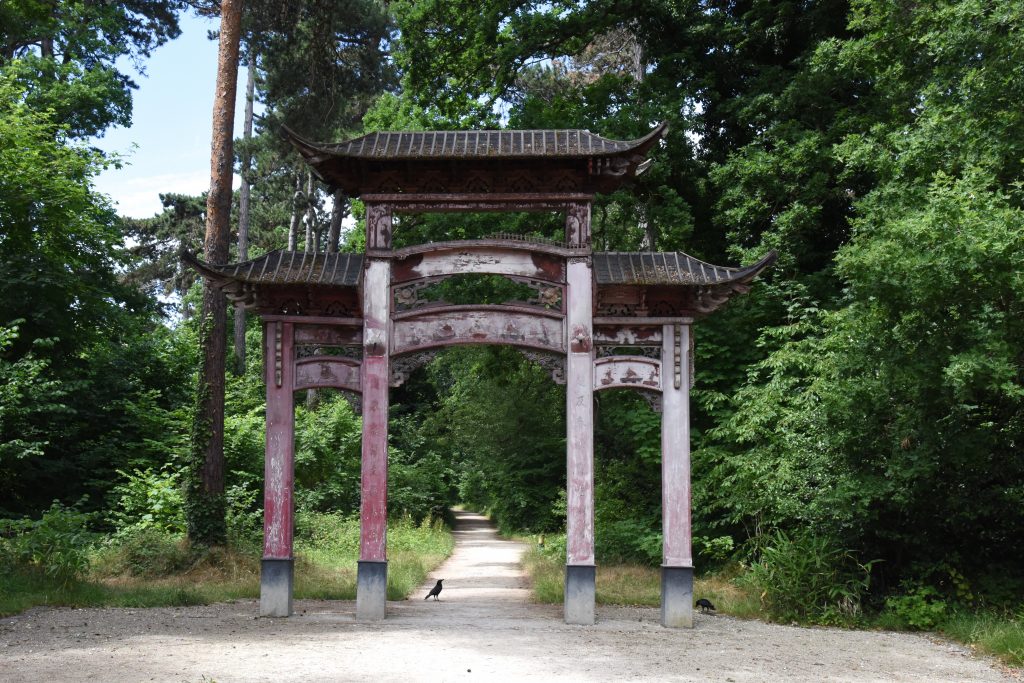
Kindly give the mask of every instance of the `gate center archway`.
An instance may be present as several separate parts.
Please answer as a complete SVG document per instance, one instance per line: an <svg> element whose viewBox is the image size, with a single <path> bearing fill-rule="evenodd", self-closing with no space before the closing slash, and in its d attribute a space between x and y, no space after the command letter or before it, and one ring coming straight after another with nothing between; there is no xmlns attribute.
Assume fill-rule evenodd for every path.
<svg viewBox="0 0 1024 683"><path fill-rule="evenodd" d="M356 612L358 620L383 620L386 610L387 451L389 391L442 348L461 344L510 344L549 368L566 386L567 551L564 616L568 624L593 624L595 613L593 393L604 389L627 388L644 392L662 411L662 498L663 514L662 625L692 627L692 582L689 410L694 321L718 308L775 260L774 251L746 269L714 266L679 252L593 252L591 245L591 206L596 193L613 191L642 173L651 162L645 156L666 131L664 123L639 140L615 141L579 130L374 133L338 144L314 144L289 131L285 133L325 184L362 199L367 209L365 254L313 253L276 251L243 263L217 265L186 258L232 299L258 311L265 329L264 357L267 394L264 530L260 615L284 617L292 613L293 555L294 390L328 386L358 397L362 406L361 523ZM394 215L403 213L560 211L564 216L564 242L504 234L487 239L440 242L393 249ZM494 305L454 305L422 298L423 291L442 280L467 273L507 277L536 293L526 300Z"/></svg>

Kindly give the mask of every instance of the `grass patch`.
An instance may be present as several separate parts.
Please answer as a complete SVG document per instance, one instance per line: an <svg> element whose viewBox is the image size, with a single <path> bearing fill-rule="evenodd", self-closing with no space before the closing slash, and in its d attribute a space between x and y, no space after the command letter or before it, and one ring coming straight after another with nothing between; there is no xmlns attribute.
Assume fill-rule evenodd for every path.
<svg viewBox="0 0 1024 683"><path fill-rule="evenodd" d="M1018 617L1008 617L988 612L953 612L939 628L940 632L981 652L999 657L1002 661L1011 666L1018 667L1024 666L1024 621Z"/></svg>
<svg viewBox="0 0 1024 683"><path fill-rule="evenodd" d="M89 569L76 580L61 582L38 568L0 562L0 574L0 617L15 614L35 606L102 607L139 607L183 606L256 598L259 594L260 548L250 543L239 549L193 549L182 539L149 530L134 537L107 541L91 552ZM359 540L359 521L326 514L298 515L296 537L295 598L354 600ZM455 538L441 522L414 523L406 518L388 524L388 599L401 600L422 583L429 572L452 553Z"/></svg>
<svg viewBox="0 0 1024 683"><path fill-rule="evenodd" d="M333 599L342 600L355 599L357 563L359 548L359 520L329 514L314 513L300 516L297 520L297 562L295 582L295 598ZM388 552L388 576L387 597L391 600L403 600L424 581L428 573L450 556L454 546L454 538L448 528L440 521L426 520L418 526L407 518L389 523L387 544Z"/></svg>
<svg viewBox="0 0 1024 683"><path fill-rule="evenodd" d="M937 625L938 631L978 652L996 657L1011 667L1024 667L1024 617L991 612L954 611L947 614ZM599 605L660 606L660 569L639 565L619 564L597 567L596 601ZM718 613L743 618L753 618L771 621L771 616L763 607L759 596L738 565L724 571L695 579L694 598L708 598L716 607ZM556 542L545 549L532 545L524 556L523 564L532 581L534 600L540 603L557 604L564 600L564 558ZM908 629L908 624L888 609L872 617L857 622L862 626L897 631Z"/></svg>
<svg viewBox="0 0 1024 683"><path fill-rule="evenodd" d="M660 569L636 564L598 565L596 575L596 600L599 605L660 606ZM736 572L696 577L694 589L695 598L708 598L721 613L746 618L762 616L758 596L736 582ZM533 545L524 556L524 567L532 580L534 600L541 603L558 603L564 600L564 558L555 550L545 550Z"/></svg>

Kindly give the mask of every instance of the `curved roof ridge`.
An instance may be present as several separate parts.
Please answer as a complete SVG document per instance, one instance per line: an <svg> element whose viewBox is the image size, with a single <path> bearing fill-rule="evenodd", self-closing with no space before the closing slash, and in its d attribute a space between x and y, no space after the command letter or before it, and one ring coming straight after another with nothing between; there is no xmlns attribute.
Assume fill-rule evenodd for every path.
<svg viewBox="0 0 1024 683"><path fill-rule="evenodd" d="M774 249L754 263L744 267L718 266L701 260L682 252L597 252L593 254L594 276L597 284L664 285L713 285L735 283L744 284L749 282L775 261L778 255Z"/></svg>
<svg viewBox="0 0 1024 683"><path fill-rule="evenodd" d="M669 122L663 121L644 136L631 140L614 140L583 129L496 129L439 131L375 131L338 143L313 142L283 124L281 129L285 137L308 159L319 157L341 157L361 159L457 159L480 158L606 157L632 153L642 154L667 132Z"/></svg>

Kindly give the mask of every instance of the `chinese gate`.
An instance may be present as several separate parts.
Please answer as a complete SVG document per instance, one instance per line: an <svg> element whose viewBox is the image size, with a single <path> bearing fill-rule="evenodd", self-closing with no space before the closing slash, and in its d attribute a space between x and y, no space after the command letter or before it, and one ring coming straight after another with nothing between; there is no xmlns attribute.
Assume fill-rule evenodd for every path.
<svg viewBox="0 0 1024 683"><path fill-rule="evenodd" d="M314 144L286 130L289 139L325 183L362 199L366 207L366 249L364 254L272 252L252 261L222 266L188 260L233 300L259 311L265 332L264 353L267 393L264 530L260 615L289 616L292 611L293 553L294 391L328 386L356 397L362 409L361 526L356 612L358 620L382 620L386 606L387 455L389 391L446 346L465 344L509 344L550 371L555 381L566 384L567 550L564 616L568 624L593 624L595 610L593 392L624 387L642 392L661 414L663 545L661 622L668 627L692 626L693 565L691 547L689 392L692 379L692 323L748 288L750 282L776 258L774 252L747 268L716 267L679 252L593 252L591 246L591 204L596 193L612 191L642 172L650 163L645 156L666 131L664 123L639 141L614 141L578 130L375 133L336 145ZM396 213L561 211L565 219L564 242L504 234L485 239L439 242L394 249L391 241ZM502 276L527 286L534 296L500 305L452 305L422 297L423 291L445 279L466 273Z"/></svg>

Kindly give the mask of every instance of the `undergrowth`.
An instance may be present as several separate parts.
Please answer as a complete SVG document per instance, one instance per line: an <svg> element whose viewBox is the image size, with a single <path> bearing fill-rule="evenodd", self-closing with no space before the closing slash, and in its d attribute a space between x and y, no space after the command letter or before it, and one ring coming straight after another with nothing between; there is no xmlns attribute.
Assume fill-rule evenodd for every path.
<svg viewBox="0 0 1024 683"><path fill-rule="evenodd" d="M151 527L109 537L82 536L80 525L70 528L64 523L7 529L7 538L0 538L0 616L15 614L36 605L84 607L139 607L180 606L255 598L259 596L260 546L255 538L238 537L230 547L191 547L181 534ZM295 598L354 599L359 532L358 520L322 513L298 514L296 521ZM388 599L401 600L426 579L427 573L450 555L455 543L449 530L440 522L427 521L418 525L407 518L388 522ZM59 571L48 569L48 562L58 565Z"/></svg>

